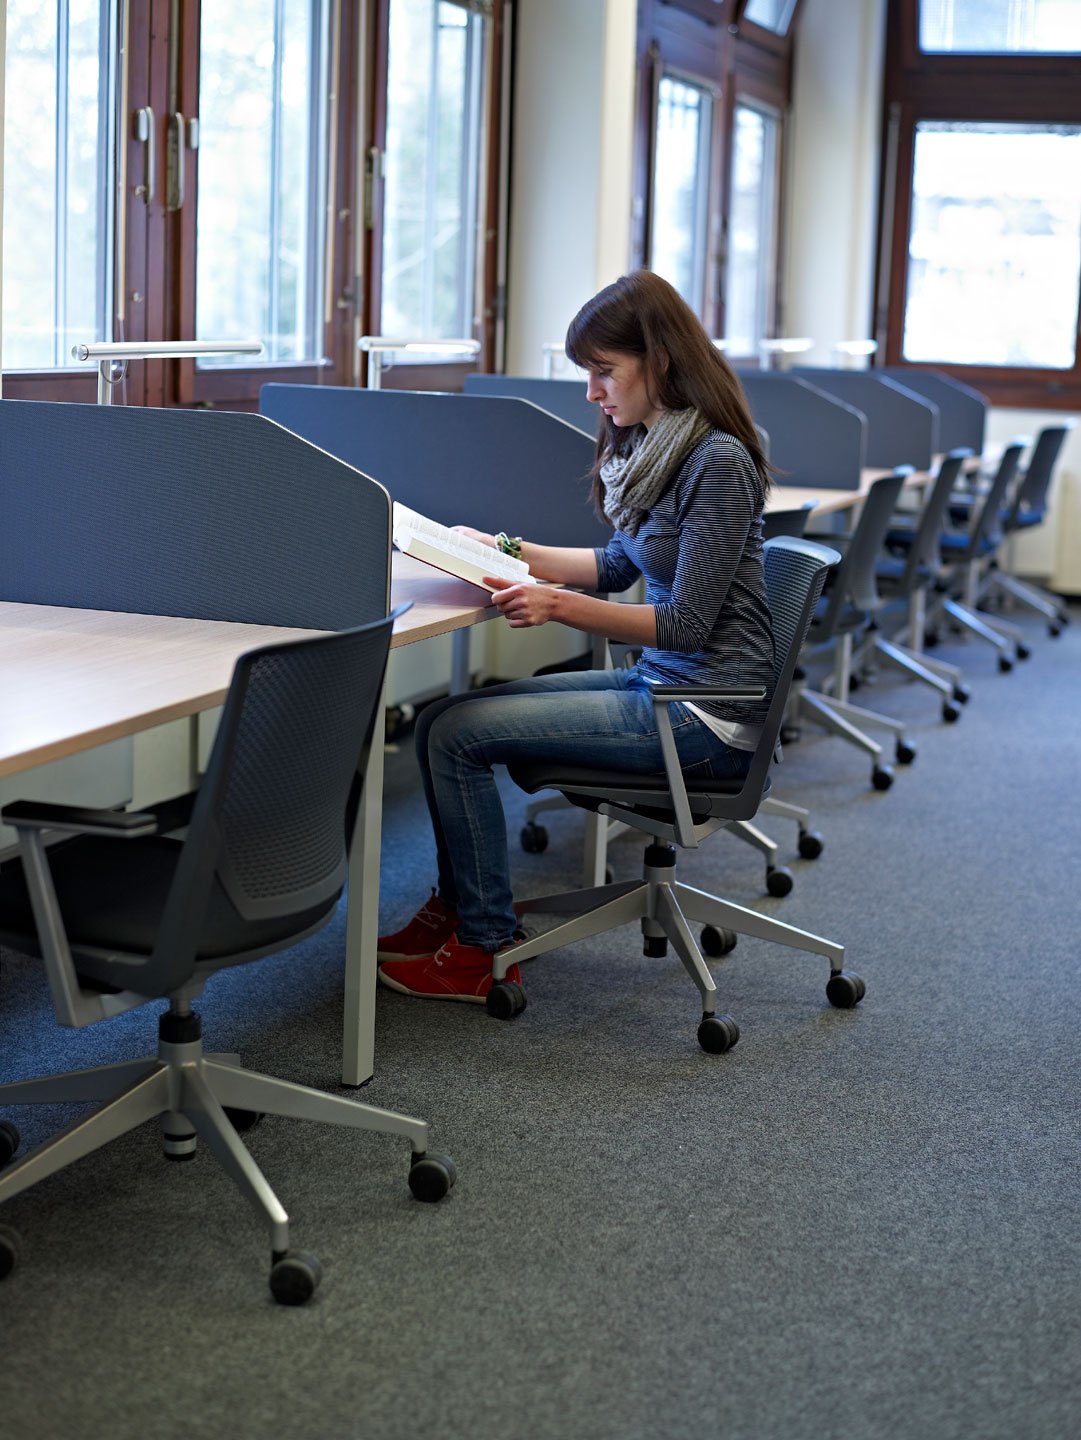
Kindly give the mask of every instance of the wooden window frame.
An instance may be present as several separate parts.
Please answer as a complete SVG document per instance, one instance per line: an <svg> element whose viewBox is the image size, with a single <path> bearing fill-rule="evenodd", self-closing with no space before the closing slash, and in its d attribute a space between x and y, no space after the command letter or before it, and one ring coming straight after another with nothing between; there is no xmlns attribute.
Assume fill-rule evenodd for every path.
<svg viewBox="0 0 1081 1440"><path fill-rule="evenodd" d="M875 294L876 337L879 341L878 364L925 369L929 364L986 394L995 405L1027 409L1081 409L1081 302L1079 308L1074 367L1069 369L959 364L952 362L909 362L902 358L916 126L925 120L1081 125L1081 55L926 54L918 48L918 0L888 0L884 98L884 119L878 227L879 268Z"/></svg>

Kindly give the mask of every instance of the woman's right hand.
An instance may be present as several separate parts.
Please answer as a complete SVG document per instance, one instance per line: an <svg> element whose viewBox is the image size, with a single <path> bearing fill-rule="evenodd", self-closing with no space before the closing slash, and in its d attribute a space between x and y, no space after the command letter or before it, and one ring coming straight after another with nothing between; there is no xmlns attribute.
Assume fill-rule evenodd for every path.
<svg viewBox="0 0 1081 1440"><path fill-rule="evenodd" d="M450 528L456 532L461 533L479 542L494 548L498 548L494 535L463 525L457 525Z"/></svg>

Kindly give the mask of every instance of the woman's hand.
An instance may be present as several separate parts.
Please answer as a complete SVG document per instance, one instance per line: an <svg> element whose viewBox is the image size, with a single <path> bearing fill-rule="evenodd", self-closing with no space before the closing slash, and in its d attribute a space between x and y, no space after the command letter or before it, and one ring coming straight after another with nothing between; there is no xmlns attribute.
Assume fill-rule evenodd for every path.
<svg viewBox="0 0 1081 1440"><path fill-rule="evenodd" d="M496 587L491 600L502 612L512 628L530 627L543 624L554 618L562 591L542 584L522 584L495 577L486 577L486 583Z"/></svg>
<svg viewBox="0 0 1081 1440"><path fill-rule="evenodd" d="M450 528L455 532L463 534L494 549L498 548L494 535L463 525L457 525Z"/></svg>

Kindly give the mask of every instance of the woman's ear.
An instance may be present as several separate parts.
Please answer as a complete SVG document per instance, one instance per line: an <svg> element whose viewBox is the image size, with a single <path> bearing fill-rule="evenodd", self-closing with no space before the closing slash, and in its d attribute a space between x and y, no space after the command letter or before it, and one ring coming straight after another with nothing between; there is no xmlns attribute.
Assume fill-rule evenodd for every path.
<svg viewBox="0 0 1081 1440"><path fill-rule="evenodd" d="M662 376L667 375L670 362L670 357L668 352L663 346L659 346L657 350L657 361Z"/></svg>

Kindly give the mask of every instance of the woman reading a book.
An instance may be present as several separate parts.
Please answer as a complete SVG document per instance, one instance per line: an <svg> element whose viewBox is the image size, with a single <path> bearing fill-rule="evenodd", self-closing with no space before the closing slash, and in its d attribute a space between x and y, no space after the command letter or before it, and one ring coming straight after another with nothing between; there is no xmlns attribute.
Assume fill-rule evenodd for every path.
<svg viewBox="0 0 1081 1440"><path fill-rule="evenodd" d="M492 984L491 957L516 941L504 814L492 766L547 759L657 775L665 770L649 691L652 683L708 685L719 689L764 686L762 702L675 704L670 707L677 750L687 778L739 777L747 773L772 690L773 642L763 575L761 517L769 482L767 466L739 381L682 298L667 281L640 270L605 288L583 307L567 330L566 354L588 374L587 395L603 412L593 473L594 501L614 528L606 548L556 548L464 528L464 533L525 560L533 577L559 585L495 581L494 599L513 628L554 621L631 645L642 653L633 668L547 674L448 697L423 709L416 725L416 749L436 842L438 884L406 927L379 940L380 979L394 990L417 996L483 1002ZM618 603L586 592L622 593L641 576L646 580L645 603ZM506 978L521 982L513 964Z"/></svg>

